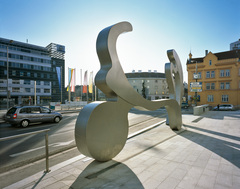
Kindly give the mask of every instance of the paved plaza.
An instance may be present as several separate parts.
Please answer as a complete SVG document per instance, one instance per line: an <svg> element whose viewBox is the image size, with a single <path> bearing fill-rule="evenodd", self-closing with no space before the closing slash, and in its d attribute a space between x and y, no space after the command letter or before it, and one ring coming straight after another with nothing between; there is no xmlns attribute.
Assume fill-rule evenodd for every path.
<svg viewBox="0 0 240 189"><path fill-rule="evenodd" d="M183 127L181 131L173 131L164 123L146 132L140 134L127 140L125 147L113 160L103 163L98 162L91 159L80 154L74 158L68 160L50 168L51 172L45 174L41 172L21 180L6 187L10 189L19 188L45 188L50 189L63 188L101 188L105 189L109 188L138 189L144 188L151 189L156 188L169 189L173 188L178 189L206 189L210 188L217 189L231 188L240 189L240 111L228 112L215 112L211 111L199 116L195 116L191 114L183 115Z"/></svg>

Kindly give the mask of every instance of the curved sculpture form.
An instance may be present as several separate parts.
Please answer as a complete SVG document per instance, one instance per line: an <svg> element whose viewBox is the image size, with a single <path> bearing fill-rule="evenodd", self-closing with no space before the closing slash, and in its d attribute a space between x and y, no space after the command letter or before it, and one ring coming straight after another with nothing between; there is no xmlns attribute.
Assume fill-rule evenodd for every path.
<svg viewBox="0 0 240 189"><path fill-rule="evenodd" d="M118 58L116 48L116 42L119 35L124 32L132 31L132 27L130 23L126 22L122 22L106 28L99 33L97 40L97 53L101 64L101 68L95 78L95 83L100 90L106 94L108 101L106 102L96 102L89 104L83 108L78 117L75 128L75 136L76 144L80 152L99 161L106 161L111 159L117 155L122 149L126 143L128 132L128 122L127 115L129 110L134 106L140 106L149 110L155 110L164 106L167 110L169 118L169 124L172 129L180 130L182 125L181 106L180 108L183 89L182 67L178 56L175 50L166 51L170 62L165 65L166 78L169 87L170 99L165 99L154 101L150 101L145 99L135 91L129 83L124 73Z"/></svg>

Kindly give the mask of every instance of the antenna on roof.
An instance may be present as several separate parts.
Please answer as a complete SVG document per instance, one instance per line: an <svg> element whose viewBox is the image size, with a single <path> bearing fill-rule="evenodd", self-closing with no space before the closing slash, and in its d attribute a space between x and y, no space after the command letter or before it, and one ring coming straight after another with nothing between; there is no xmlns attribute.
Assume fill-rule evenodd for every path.
<svg viewBox="0 0 240 189"><path fill-rule="evenodd" d="M28 39L26 39L26 43L28 43Z"/></svg>

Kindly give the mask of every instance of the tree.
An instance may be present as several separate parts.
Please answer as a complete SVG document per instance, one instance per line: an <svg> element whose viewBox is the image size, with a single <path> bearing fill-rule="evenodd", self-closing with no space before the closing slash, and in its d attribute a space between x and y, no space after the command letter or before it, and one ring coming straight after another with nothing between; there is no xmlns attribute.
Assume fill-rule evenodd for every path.
<svg viewBox="0 0 240 189"><path fill-rule="evenodd" d="M146 94L145 81L142 83L142 94L143 98L147 99L146 98Z"/></svg>

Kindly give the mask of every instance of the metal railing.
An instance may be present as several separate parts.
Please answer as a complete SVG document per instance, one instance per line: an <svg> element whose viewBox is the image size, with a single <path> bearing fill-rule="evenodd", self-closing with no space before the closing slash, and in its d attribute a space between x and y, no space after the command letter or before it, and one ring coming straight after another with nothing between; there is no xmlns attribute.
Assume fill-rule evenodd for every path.
<svg viewBox="0 0 240 189"><path fill-rule="evenodd" d="M45 137L45 145L46 161L46 170L43 172L47 173L50 172L49 167L49 156L48 141L48 131L50 131L50 129L43 129L45 130L41 130L27 133L16 135L11 136L2 138L0 138L0 142L3 141L4 141L8 140L22 137L30 135L37 134L41 133L46 132Z"/></svg>

